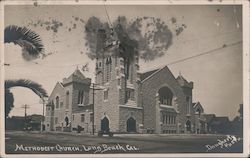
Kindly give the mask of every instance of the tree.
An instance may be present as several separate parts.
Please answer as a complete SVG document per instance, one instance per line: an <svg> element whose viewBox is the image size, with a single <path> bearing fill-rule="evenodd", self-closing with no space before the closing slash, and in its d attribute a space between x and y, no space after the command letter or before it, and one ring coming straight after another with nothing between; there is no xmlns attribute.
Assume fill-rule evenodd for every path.
<svg viewBox="0 0 250 158"><path fill-rule="evenodd" d="M43 54L44 48L41 38L38 34L31 30L25 27L21 27L13 25L9 25L11 26L7 26L4 31L4 43L13 43L19 45L21 48L22 46L22 55L25 60L30 60L38 58L41 55L45 55Z"/></svg>
<svg viewBox="0 0 250 158"><path fill-rule="evenodd" d="M127 101L126 90L126 80L128 79L129 71L129 66L136 56L141 58L146 61L153 60L158 57L162 56L166 53L168 48L172 45L172 37L173 39L172 31L168 28L167 24L159 18L149 17L137 18L127 21L126 16L120 16L113 22L112 26L105 22L101 22L99 18L95 17L90 17L87 22L85 26L85 32L86 46L88 46L90 52L86 54L92 59L98 58L102 58L110 56L110 52L104 50L111 45L109 44L114 42L111 41L119 41L114 43L118 46L113 55L123 58L124 62L125 86L125 102ZM102 34L105 33L102 36L98 35L100 33L100 29ZM99 40L100 37L104 39ZM180 34L178 32L177 36Z"/></svg>
<svg viewBox="0 0 250 158"><path fill-rule="evenodd" d="M21 48L22 46L22 55L25 60L30 60L38 58L42 53L43 55L44 47L42 41L39 35L33 31L25 27L21 27L13 25L12 25L5 27L4 34L4 43L11 43L18 44ZM20 79L18 80L6 80L5 83L5 117L7 118L9 114L9 113L14 106L13 103L14 103L14 99L13 95L10 91L11 88L20 86L21 87L25 87L30 89L37 94L40 98L48 96L47 95L47 94L40 84L37 83L29 80Z"/></svg>
<svg viewBox="0 0 250 158"><path fill-rule="evenodd" d="M30 80L20 79L18 80L6 80L5 83L5 118L7 118L11 110L14 107L13 102L14 104L14 99L13 95L10 91L11 88L16 87L22 87L27 88L31 90L36 94L42 99L45 97L48 97L46 90L39 84L35 82Z"/></svg>
<svg viewBox="0 0 250 158"><path fill-rule="evenodd" d="M237 134L241 136L243 135L243 104L239 104L239 110L238 108L239 115L235 117L231 123L232 127L231 126L231 131L235 134Z"/></svg>
<svg viewBox="0 0 250 158"><path fill-rule="evenodd" d="M89 18L85 26L85 38L86 42L85 45L89 48L89 52L87 54L91 59L100 58L104 55L110 55L103 52L98 51L99 47L104 48L109 40L112 39L120 41L124 41L124 46L129 46L130 48L134 45L128 45L131 44L131 40L136 41L135 45L137 48L138 54L140 58L146 61L154 60L155 58L163 56L167 52L168 48L172 45L173 34L167 24L159 18L151 17L138 17L129 21L127 19L125 16L118 16L116 20L114 21L112 25L106 22L102 22L99 18L93 16ZM104 29L106 36L102 43L98 43L97 34L100 29ZM184 23L183 26L175 26L184 29ZM126 39L125 41L123 35L125 35Z"/></svg>

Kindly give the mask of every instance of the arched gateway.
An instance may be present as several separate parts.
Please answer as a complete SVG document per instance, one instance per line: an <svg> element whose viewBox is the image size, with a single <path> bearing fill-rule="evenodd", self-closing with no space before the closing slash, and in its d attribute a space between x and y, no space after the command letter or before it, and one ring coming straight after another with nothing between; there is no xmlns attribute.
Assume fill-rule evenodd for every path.
<svg viewBox="0 0 250 158"><path fill-rule="evenodd" d="M127 121L127 132L136 132L136 120L134 118L130 117Z"/></svg>
<svg viewBox="0 0 250 158"><path fill-rule="evenodd" d="M109 130L109 121L107 117L105 116L101 121L101 131L105 132L109 132L110 128Z"/></svg>

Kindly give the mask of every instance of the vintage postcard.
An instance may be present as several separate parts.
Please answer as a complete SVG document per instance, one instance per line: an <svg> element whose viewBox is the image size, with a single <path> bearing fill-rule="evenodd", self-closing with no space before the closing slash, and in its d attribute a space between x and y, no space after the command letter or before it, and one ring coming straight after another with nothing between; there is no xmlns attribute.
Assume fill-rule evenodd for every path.
<svg viewBox="0 0 250 158"><path fill-rule="evenodd" d="M15 1L1 0L1 7L1 133L1 157L247 157L249 152L249 0L210 0L190 1L186 0L146 1L125 1L103 0L95 1L73 0L19 0Z"/></svg>

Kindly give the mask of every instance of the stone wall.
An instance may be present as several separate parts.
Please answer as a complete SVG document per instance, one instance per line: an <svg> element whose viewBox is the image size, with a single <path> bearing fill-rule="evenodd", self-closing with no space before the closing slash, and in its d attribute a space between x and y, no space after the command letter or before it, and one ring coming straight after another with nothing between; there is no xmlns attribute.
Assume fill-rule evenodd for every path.
<svg viewBox="0 0 250 158"><path fill-rule="evenodd" d="M92 111L83 111L85 112L73 113L72 112L72 117L74 117L74 119L72 119L72 129L76 129L75 130L79 127L77 126L81 126L84 130L83 129L82 133L92 133L92 129L93 125L91 119L90 119ZM84 114L84 122L81 117L82 114Z"/></svg>
<svg viewBox="0 0 250 158"><path fill-rule="evenodd" d="M136 120L136 132L140 133L141 132L139 128L139 125L142 125L142 108L133 108L120 106L120 112L119 129L120 129L119 132L124 133L122 132L127 132L127 120L131 117Z"/></svg>
<svg viewBox="0 0 250 158"><path fill-rule="evenodd" d="M154 129L155 131L156 127L156 96L160 88L164 87L165 86L169 88L173 93L173 98L176 98L173 104L179 114L177 118L177 123L179 123L180 127L180 131L184 131L185 129L185 124L187 120L187 103L185 99L186 99L182 89L177 81L173 75L167 67L164 67L156 73L146 80L145 79L142 83L142 95L143 99L142 100L142 104L144 108L144 128Z"/></svg>

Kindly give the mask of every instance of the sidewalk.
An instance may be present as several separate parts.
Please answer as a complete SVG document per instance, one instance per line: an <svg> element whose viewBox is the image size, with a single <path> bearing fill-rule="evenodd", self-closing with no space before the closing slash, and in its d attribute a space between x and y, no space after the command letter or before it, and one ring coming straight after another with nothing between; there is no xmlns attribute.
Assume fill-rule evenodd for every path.
<svg viewBox="0 0 250 158"><path fill-rule="evenodd" d="M162 137L179 138L184 138L197 137L201 138L199 137L222 137L226 135L224 134L145 134L147 133L142 134L138 133L134 134L126 134L114 133L113 137ZM81 133L71 132L53 131L45 131L42 133L57 134L67 135L80 136L97 137L98 137L97 133L94 134L94 135L91 133ZM109 137L106 135L102 136L105 137ZM34 133L38 133L33 131L32 131Z"/></svg>

